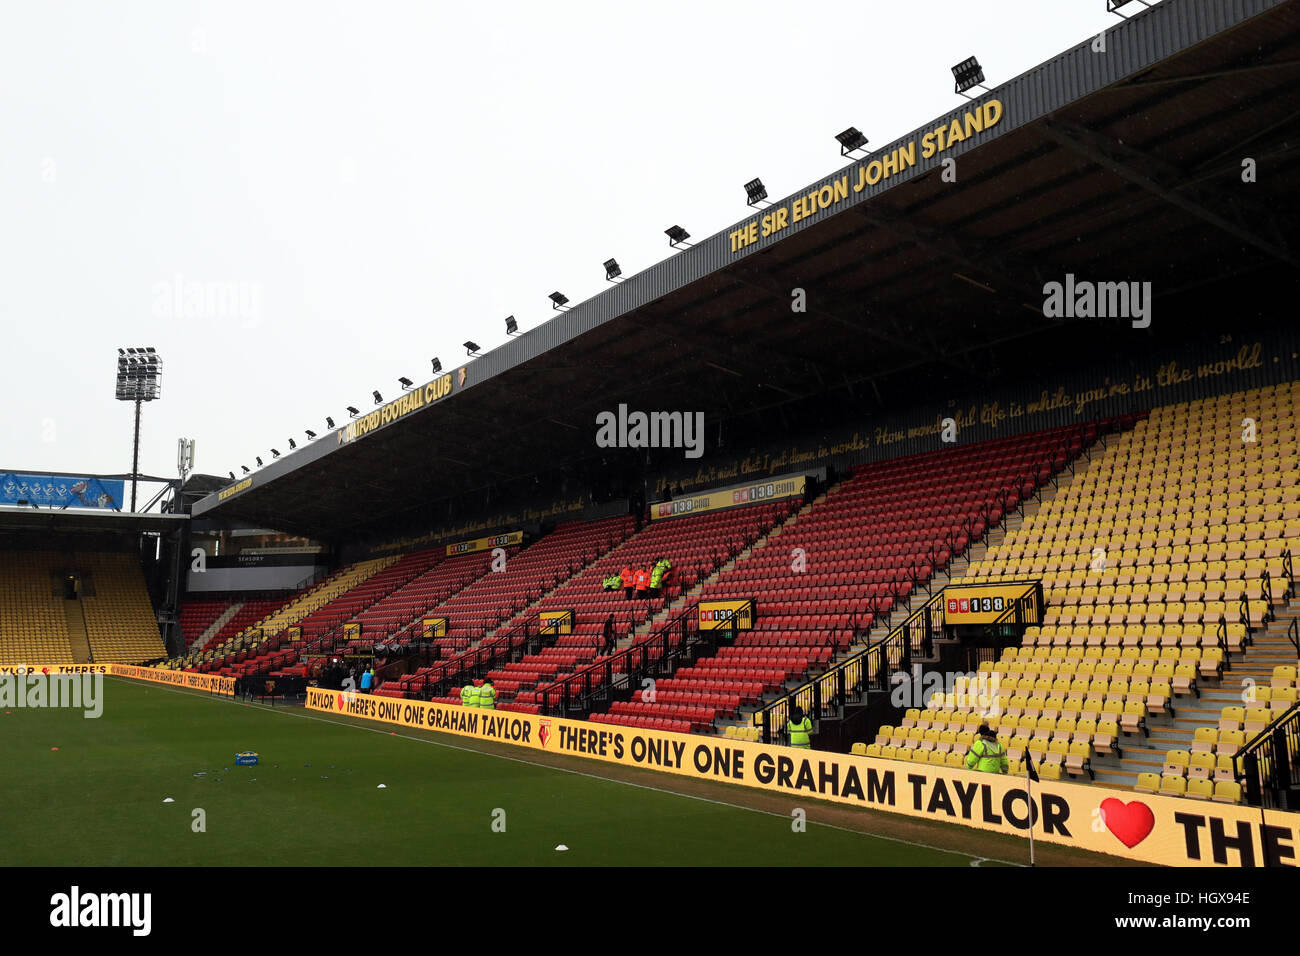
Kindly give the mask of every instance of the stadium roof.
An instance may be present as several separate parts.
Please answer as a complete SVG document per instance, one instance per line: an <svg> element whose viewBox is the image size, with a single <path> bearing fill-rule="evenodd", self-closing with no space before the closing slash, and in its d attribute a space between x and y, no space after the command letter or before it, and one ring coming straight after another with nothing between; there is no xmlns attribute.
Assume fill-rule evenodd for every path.
<svg viewBox="0 0 1300 956"><path fill-rule="evenodd" d="M0 532L79 534L88 533L137 534L143 532L156 532L167 533L184 528L190 518L186 515L143 513L120 513L112 510L66 509L0 506Z"/></svg>
<svg viewBox="0 0 1300 956"><path fill-rule="evenodd" d="M194 515L237 520L325 539L353 535L423 504L529 474L551 462L596 457L595 415L625 403L632 409L705 410L709 422L760 423L775 410L854 396L856 388L890 380L916 381L937 370L984 382L1021 349L1070 356L1097 326L1043 317L1043 284L1070 273L1095 280L1150 280L1163 315L1186 303L1178 325L1223 318L1214 307L1240 308L1237 289L1296 288L1300 255L1289 243L1300 194L1300 169L1295 156L1300 85L1300 5L1288 0L1166 0L1106 32L1083 43L740 222L452 371L384 412L327 435L195 504ZM789 223L764 239L762 217L782 211ZM1258 163L1257 182L1242 183L1242 162ZM795 288L806 292L806 313L791 311Z"/></svg>

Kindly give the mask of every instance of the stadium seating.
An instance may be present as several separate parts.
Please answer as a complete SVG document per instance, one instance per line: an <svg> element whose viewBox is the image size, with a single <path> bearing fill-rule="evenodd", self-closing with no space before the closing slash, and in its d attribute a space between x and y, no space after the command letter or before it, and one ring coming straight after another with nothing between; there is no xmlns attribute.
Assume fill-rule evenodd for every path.
<svg viewBox="0 0 1300 956"><path fill-rule="evenodd" d="M217 600L185 600L180 603L178 618L187 652L192 649L195 642L230 607L233 602L229 600Z"/></svg>
<svg viewBox="0 0 1300 956"><path fill-rule="evenodd" d="M1293 592L1285 557L1300 544L1300 461L1297 457L1296 413L1300 406L1299 384L1254 390L1160 408L1112 441L1016 528L971 562L962 580L985 581L1041 578L1047 606L1042 626L1027 628L1022 647L1009 649L987 670L999 679L999 736L1011 748L1028 721L1057 720L1047 741L1090 742L1095 753L1108 754L1121 738L1147 732L1153 720L1167 725L1179 700L1219 684L1234 658L1249 660L1251 631L1268 621L1273 604ZM1231 782L1231 769L1221 762L1278 713L1271 700L1276 686L1281 709L1297 694L1293 670L1276 670L1276 684L1257 687L1256 706L1223 706L1217 723L1187 731L1189 747L1167 750L1161 772L1137 772L1134 788L1205 799L1204 786L1188 791L1188 780ZM940 725L967 718L946 694L929 702ZM1223 801L1239 790L1227 787L1208 796ZM1259 426L1252 440L1244 440L1247 418Z"/></svg>
<svg viewBox="0 0 1300 956"><path fill-rule="evenodd" d="M132 554L104 553L83 553L76 556L77 568L93 574L94 594L86 593L81 598L86 632L93 660L98 663L140 663L165 657L166 651L138 557Z"/></svg>
<svg viewBox="0 0 1300 956"><path fill-rule="evenodd" d="M720 511L654 521L526 612L533 624L542 610L574 609L575 623L571 634L558 636L555 646L489 673L504 702L534 706L535 689L598 659L604 623L612 613L620 638L670 601L682 588L688 588L789 516L796 503L785 501L749 505ZM625 564L646 568L662 555L673 562L674 577L664 596L653 601L626 600L622 591L602 592L601 581L606 575L618 573ZM522 623L518 615L511 624Z"/></svg>
<svg viewBox="0 0 1300 956"><path fill-rule="evenodd" d="M272 599L246 601L203 647L191 649L191 653L208 653L213 652L228 640L240 634L281 607L286 601Z"/></svg>
<svg viewBox="0 0 1300 956"><path fill-rule="evenodd" d="M52 575L66 565L66 556L53 552L29 551L0 551L0 663L73 663L74 659L68 637L63 597L55 588Z"/></svg>
<svg viewBox="0 0 1300 956"><path fill-rule="evenodd" d="M359 562L340 569L314 585L304 589L254 625L246 628L234 638L224 642L218 649L195 655L189 655L167 662L169 667L220 673L228 677L257 672L249 657L256 661L259 647L264 644L275 645L279 640L278 635L288 627L297 625L307 617L347 591L398 561L398 557L386 557Z"/></svg>
<svg viewBox="0 0 1300 956"><path fill-rule="evenodd" d="M634 518L626 515L592 522L577 521L565 522L523 550L508 552L504 569L485 574L431 606L422 608L419 616L448 617L449 627L447 636L433 640L443 660L452 660L512 615L520 613L528 602L539 599L595 559L626 539L634 531ZM413 696L422 691L428 679L441 675L443 668L425 667L382 683L377 692L387 696ZM417 628L403 636L403 641L419 637ZM489 562L491 556L479 555L480 561Z"/></svg>
<svg viewBox="0 0 1300 956"><path fill-rule="evenodd" d="M560 524L552 532L518 553L509 555L504 570L487 575L460 591L431 610L430 615L449 617L449 638L441 643L445 652L467 649L472 639L481 637L509 617L522 611L528 602L539 599L580 569L625 540L635 530L632 516L622 516L590 522L573 521Z"/></svg>
<svg viewBox="0 0 1300 956"><path fill-rule="evenodd" d="M734 716L738 710L731 698L749 706L761 696L828 664L836 652L847 650L854 637L892 609L895 595L904 600L966 546L1077 455L1097 435L1095 426L1051 430L881 462L856 469L852 476L757 547L750 554L703 585L700 601L756 597L759 609L753 629L719 651L674 674L672 687L698 704L714 708L714 716ZM633 696L638 706L672 710L680 704L657 692L654 704Z"/></svg>

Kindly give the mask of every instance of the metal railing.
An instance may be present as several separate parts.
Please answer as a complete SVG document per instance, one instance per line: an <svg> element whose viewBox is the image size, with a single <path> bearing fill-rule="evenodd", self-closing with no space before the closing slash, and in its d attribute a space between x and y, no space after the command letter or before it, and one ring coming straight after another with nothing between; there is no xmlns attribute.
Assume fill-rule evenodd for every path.
<svg viewBox="0 0 1300 956"><path fill-rule="evenodd" d="M753 724L761 728L763 741L770 743L787 722L790 704L797 703L813 719L842 716L844 707L851 697L857 697L864 693L888 691L890 673L910 670L912 656L929 656L938 621L938 632L942 630L942 614L936 614L934 609L942 607L944 591L940 590L884 638L829 668L820 675L807 681L782 697L760 708L753 716Z"/></svg>
<svg viewBox="0 0 1300 956"><path fill-rule="evenodd" d="M567 713L574 707L585 710L597 705L611 703L615 695L639 689L641 679L653 668L668 666L674 655L686 649L696 631L690 627L690 619L697 605L692 604L650 634L617 653L582 667L573 673L538 686L535 692L535 700L542 714Z"/></svg>
<svg viewBox="0 0 1300 956"><path fill-rule="evenodd" d="M1235 779L1242 784L1244 801L1251 806L1287 810L1300 809L1300 703L1296 703L1236 752L1232 759Z"/></svg>
<svg viewBox="0 0 1300 956"><path fill-rule="evenodd" d="M847 704L861 699L862 694L889 693L891 675L898 672L910 672L913 657L931 658L935 639L943 635L945 596L950 584L936 593L879 641L840 662L754 713L752 723L761 728L763 742L773 742L787 722L791 702L796 703L813 719L841 718ZM1028 624L1042 619L1043 595L1041 580L1016 582L998 582L992 586L1003 587L1025 586L1028 590L1013 601L989 627ZM959 585L965 588L979 585Z"/></svg>

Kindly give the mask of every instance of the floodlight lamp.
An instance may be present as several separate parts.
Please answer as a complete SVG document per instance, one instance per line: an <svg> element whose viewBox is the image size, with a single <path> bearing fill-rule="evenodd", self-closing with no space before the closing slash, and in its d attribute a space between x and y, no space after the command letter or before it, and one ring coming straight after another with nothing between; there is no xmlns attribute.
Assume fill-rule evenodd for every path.
<svg viewBox="0 0 1300 956"><path fill-rule="evenodd" d="M506 316L505 323L506 330L508 335L513 335L517 333L518 329L517 321L514 315Z"/></svg>
<svg viewBox="0 0 1300 956"><path fill-rule="evenodd" d="M841 147L841 155L846 155L850 152L864 148L867 144L868 140L857 128L852 126L835 136Z"/></svg>
<svg viewBox="0 0 1300 956"><path fill-rule="evenodd" d="M665 232L670 241L670 246L675 247L679 244L690 238L690 234L683 228L679 225L675 225L668 228Z"/></svg>
<svg viewBox="0 0 1300 956"><path fill-rule="evenodd" d="M961 94L970 89L983 83L985 78L983 71L976 57L973 56L952 67L952 72L955 82L955 92Z"/></svg>
<svg viewBox="0 0 1300 956"><path fill-rule="evenodd" d="M613 257L603 263L606 273L606 277L607 281L613 281L622 275L622 271L620 266Z"/></svg>
<svg viewBox="0 0 1300 956"><path fill-rule="evenodd" d="M768 193L760 178L756 178L745 184L745 188L747 196L747 204L752 206L767 199Z"/></svg>

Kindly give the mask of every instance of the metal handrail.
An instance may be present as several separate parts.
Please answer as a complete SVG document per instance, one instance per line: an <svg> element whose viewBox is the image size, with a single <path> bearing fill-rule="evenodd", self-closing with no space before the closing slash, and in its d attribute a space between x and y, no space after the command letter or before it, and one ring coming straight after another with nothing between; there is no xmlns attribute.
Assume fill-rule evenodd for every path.
<svg viewBox="0 0 1300 956"><path fill-rule="evenodd" d="M1232 756L1234 779L1243 785L1243 797L1248 805L1286 809L1295 809L1293 792L1300 787L1300 733L1300 701L1280 715Z"/></svg>

